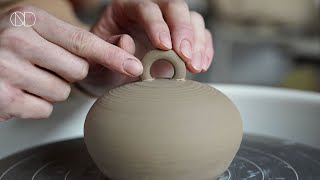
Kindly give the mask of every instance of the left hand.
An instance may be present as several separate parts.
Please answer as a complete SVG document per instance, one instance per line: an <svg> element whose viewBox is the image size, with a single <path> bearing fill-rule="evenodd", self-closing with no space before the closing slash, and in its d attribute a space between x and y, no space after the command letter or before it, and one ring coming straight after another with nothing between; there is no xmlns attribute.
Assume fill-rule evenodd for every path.
<svg viewBox="0 0 320 180"><path fill-rule="evenodd" d="M205 24L202 16L198 12L189 11L188 6L183 0L113 0L105 10L96 24L92 27L91 32L108 42L118 46L123 49L141 59L145 53L154 48L165 50L173 49L184 61L188 70L193 73L205 72L210 66L213 56L213 47L211 33L205 28ZM89 73L86 79L79 84L96 95L100 95L105 90L137 79L113 72L89 60L90 68ZM161 66L157 65L154 72L160 76L167 74L172 68L167 62L161 62Z"/></svg>

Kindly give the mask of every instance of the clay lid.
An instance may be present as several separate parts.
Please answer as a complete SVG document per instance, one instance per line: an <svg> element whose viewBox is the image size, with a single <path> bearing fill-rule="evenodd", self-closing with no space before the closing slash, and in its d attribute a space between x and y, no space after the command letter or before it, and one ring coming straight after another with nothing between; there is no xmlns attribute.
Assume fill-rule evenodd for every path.
<svg viewBox="0 0 320 180"><path fill-rule="evenodd" d="M109 91L97 100L89 112L86 119L84 137L90 154L104 174L111 179L136 180L145 179L158 180L215 179L226 170L238 150L242 136L242 126L239 113L236 108L226 96L214 88L206 84L189 80L185 80L186 72L185 64L174 51L165 51L155 50L148 53L143 59L144 70L140 81L124 85ZM168 60L173 66L176 74L170 79L154 79L150 74L150 68L154 62L161 59Z"/></svg>
<svg viewBox="0 0 320 180"><path fill-rule="evenodd" d="M111 90L108 92L108 96L104 96L99 103L107 105L111 107L115 105L123 107L124 104L131 103L159 103L163 102L168 103L179 103L202 100L205 100L208 95L210 96L214 95L219 91L206 84L201 83L194 81L186 80L186 69L185 65L183 61L175 52L171 50L167 51L157 50L153 50L146 54L142 61L144 68L143 74L140 77L140 81L132 83L127 84ZM153 63L160 59L165 60L171 63L174 69L174 76L170 79L156 79L152 77L150 73L150 69Z"/></svg>

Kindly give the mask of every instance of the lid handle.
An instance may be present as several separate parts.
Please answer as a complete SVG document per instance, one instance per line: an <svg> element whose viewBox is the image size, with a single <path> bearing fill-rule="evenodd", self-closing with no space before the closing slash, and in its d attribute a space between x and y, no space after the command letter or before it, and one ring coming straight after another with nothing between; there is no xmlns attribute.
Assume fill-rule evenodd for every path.
<svg viewBox="0 0 320 180"><path fill-rule="evenodd" d="M171 63L174 69L174 74L172 78L173 79L180 80L184 80L186 76L186 68L185 64L181 58L172 50L162 51L164 50L151 50L146 54L142 60L142 62L144 69L142 74L139 78L143 81L149 80L153 80L155 79L151 76L150 71L152 64L158 60L165 60Z"/></svg>

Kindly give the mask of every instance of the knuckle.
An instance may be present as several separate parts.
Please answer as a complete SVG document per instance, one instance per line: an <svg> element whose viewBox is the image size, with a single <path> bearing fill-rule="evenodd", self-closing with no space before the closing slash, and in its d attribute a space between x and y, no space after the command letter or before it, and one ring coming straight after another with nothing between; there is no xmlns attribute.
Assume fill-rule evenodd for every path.
<svg viewBox="0 0 320 180"><path fill-rule="evenodd" d="M25 36L26 33L24 32L28 31L28 28L22 27L20 28L11 27L3 29L0 33L0 47L7 48L26 47L30 47L30 43L28 43L27 36Z"/></svg>
<svg viewBox="0 0 320 180"><path fill-rule="evenodd" d="M202 30L205 34L205 22L203 17L200 13L196 12L190 12L191 22L192 23L194 27L198 27L195 29L201 29L201 32Z"/></svg>
<svg viewBox="0 0 320 180"><path fill-rule="evenodd" d="M45 103L47 104L38 105L31 107L28 108L28 110L19 112L16 116L23 119L31 119L29 118L35 119L39 119L48 118L52 113L53 107L52 105L48 103L49 104ZM30 107L30 104L29 105Z"/></svg>
<svg viewBox="0 0 320 180"><path fill-rule="evenodd" d="M72 74L71 81L73 82L82 80L86 78L88 74L89 68L89 64L87 62L83 61L83 64L82 62L79 69L78 67L78 70Z"/></svg>
<svg viewBox="0 0 320 180"><path fill-rule="evenodd" d="M194 19L204 21L204 20L203 16L199 13L195 11L191 11L190 14L190 16Z"/></svg>
<svg viewBox="0 0 320 180"><path fill-rule="evenodd" d="M11 27L6 28L2 29L0 33L1 35L1 37L8 37L15 36L19 34L17 31L17 28Z"/></svg>
<svg viewBox="0 0 320 180"><path fill-rule="evenodd" d="M42 118L40 119L45 118L49 118L52 113L53 109L53 106L50 104L46 106L43 106L41 113L40 113L35 117L33 118Z"/></svg>
<svg viewBox="0 0 320 180"><path fill-rule="evenodd" d="M89 65L86 61L84 64L83 62L83 67L82 67L78 77L79 77L78 80L82 80L86 78L88 74L89 69Z"/></svg>
<svg viewBox="0 0 320 180"><path fill-rule="evenodd" d="M0 57L1 55L0 64L0 76L6 76L8 74L8 70L7 63L6 63L9 58L8 59L7 52L4 51L4 52L0 50ZM1 84L0 82L0 86L1 88Z"/></svg>
<svg viewBox="0 0 320 180"><path fill-rule="evenodd" d="M8 120L12 118L14 116L10 113L13 111L14 111L16 104L20 102L17 102L22 98L23 94L24 93L20 90L14 88L8 84L2 83L0 81L0 121Z"/></svg>
<svg viewBox="0 0 320 180"><path fill-rule="evenodd" d="M87 32L83 30L75 30L75 31L71 33L70 42L71 47L70 47L72 51L79 52L80 52L84 50L88 47L92 47L92 40L89 39L87 35Z"/></svg>
<svg viewBox="0 0 320 180"><path fill-rule="evenodd" d="M188 4L183 0L171 0L167 2L167 7L170 8L175 9L179 8L180 10L180 8L185 9L189 9Z"/></svg>
<svg viewBox="0 0 320 180"><path fill-rule="evenodd" d="M50 102L58 102L65 101L68 97L71 91L71 88L69 84L63 81L58 80L54 78L47 80L47 81L43 86L43 92L45 89L46 93L44 95L44 91L40 96L44 99Z"/></svg>
<svg viewBox="0 0 320 180"><path fill-rule="evenodd" d="M55 102L59 102L67 100L69 96L71 91L71 87L68 85L67 85L64 87L59 88L59 92L58 90L55 95L53 96L55 97L52 97L51 101Z"/></svg>
<svg viewBox="0 0 320 180"><path fill-rule="evenodd" d="M146 9L154 9L158 8L158 5L153 2L146 0L140 0L142 1L138 1L136 5L138 10L140 11L144 11Z"/></svg>
<svg viewBox="0 0 320 180"><path fill-rule="evenodd" d="M10 86L9 84L1 83L0 86L0 110L3 111L5 110L17 101L17 99L21 97L23 95L22 91L20 91Z"/></svg>
<svg viewBox="0 0 320 180"><path fill-rule="evenodd" d="M0 41L3 42L5 40L9 40L14 39L18 36L19 36L18 28L12 27L7 27L9 28L5 28L1 30L0 35Z"/></svg>
<svg viewBox="0 0 320 180"><path fill-rule="evenodd" d="M71 90L71 89L70 85L66 84L65 83L64 87L59 88L59 91L57 91L57 94L55 98L54 97L54 101L58 102L63 101L64 101L69 97Z"/></svg>

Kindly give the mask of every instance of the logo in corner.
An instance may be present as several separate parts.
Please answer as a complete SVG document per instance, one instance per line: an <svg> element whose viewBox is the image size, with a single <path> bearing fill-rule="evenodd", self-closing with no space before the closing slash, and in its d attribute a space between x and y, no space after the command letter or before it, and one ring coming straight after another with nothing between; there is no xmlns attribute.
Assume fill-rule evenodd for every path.
<svg viewBox="0 0 320 180"><path fill-rule="evenodd" d="M36 17L34 13L32 12L23 12L17 11L13 13L12 13L10 17L10 21L12 24L13 25L17 27L23 26L25 27L29 27L33 26L36 22ZM26 16L30 16L33 17L31 22L26 22Z"/></svg>

